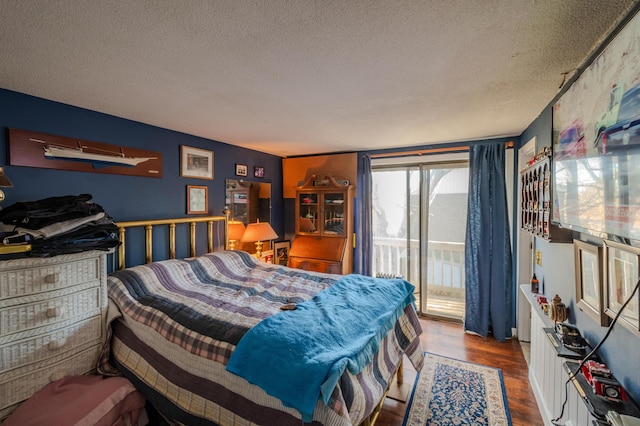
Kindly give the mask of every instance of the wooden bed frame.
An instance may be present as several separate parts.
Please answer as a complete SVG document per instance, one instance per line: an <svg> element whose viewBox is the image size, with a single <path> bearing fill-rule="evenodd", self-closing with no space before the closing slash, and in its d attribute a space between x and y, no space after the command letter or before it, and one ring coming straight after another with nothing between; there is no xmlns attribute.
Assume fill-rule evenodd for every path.
<svg viewBox="0 0 640 426"><path fill-rule="evenodd" d="M182 218L117 222L119 234L120 245L116 254L117 268L122 269L126 268L125 260L126 250L126 229L144 227L145 231L145 263L151 263L153 259L153 227L158 226L169 226L169 247L168 258L176 259L176 225L188 223L189 227L190 257L198 255L196 248L198 239L197 228L197 223L207 223L207 248L208 252L214 251L214 243L215 239L214 224L223 222L224 249L229 249L228 234L228 226L229 216L227 210L224 216L208 216L193 218ZM359 426L374 426L393 383L394 375L399 388L403 383L403 361L402 358L394 373L385 392L371 414Z"/></svg>

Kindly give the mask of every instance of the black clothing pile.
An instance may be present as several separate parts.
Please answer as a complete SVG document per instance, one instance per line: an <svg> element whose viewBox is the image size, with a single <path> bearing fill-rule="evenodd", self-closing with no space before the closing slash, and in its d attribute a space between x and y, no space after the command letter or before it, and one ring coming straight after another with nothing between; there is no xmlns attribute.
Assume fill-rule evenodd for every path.
<svg viewBox="0 0 640 426"><path fill-rule="evenodd" d="M39 257L47 257L90 250L108 250L119 246L117 226L100 205L92 202L92 196L88 194L80 194L46 198L41 200L25 202L18 202L0 211L0 220L2 243L7 246L19 244L30 244L32 248L30 253L25 253L26 256Z"/></svg>

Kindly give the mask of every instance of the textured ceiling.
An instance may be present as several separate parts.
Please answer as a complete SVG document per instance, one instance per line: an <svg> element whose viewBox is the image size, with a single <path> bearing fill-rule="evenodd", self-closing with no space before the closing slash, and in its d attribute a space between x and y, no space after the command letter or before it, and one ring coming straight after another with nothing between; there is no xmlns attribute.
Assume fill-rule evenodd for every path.
<svg viewBox="0 0 640 426"><path fill-rule="evenodd" d="M143 1L97 0L2 0L0 7L0 87L236 145L284 156L368 149L377 149L486 138L519 135L557 94L565 72L570 76L636 2L631 0L341 0L189 0Z"/></svg>

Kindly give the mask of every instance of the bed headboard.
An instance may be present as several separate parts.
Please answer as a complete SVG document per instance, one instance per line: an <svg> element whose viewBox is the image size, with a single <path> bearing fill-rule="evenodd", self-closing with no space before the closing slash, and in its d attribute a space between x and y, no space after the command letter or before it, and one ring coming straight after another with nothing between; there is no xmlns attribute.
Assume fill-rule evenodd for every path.
<svg viewBox="0 0 640 426"><path fill-rule="evenodd" d="M223 216L208 216L189 218L161 219L115 222L118 228L120 244L116 254L118 269L124 269L126 256L126 235L128 229L145 227L145 262L150 264L153 260L153 228L158 227L167 226L169 231L168 238L168 255L170 259L176 258L176 225L181 224L189 224L189 232L190 254L192 257L197 255L196 251L197 235L197 223L206 223L207 233L207 248L208 252L214 251L214 224L221 223L223 236L224 248L228 250L228 214Z"/></svg>

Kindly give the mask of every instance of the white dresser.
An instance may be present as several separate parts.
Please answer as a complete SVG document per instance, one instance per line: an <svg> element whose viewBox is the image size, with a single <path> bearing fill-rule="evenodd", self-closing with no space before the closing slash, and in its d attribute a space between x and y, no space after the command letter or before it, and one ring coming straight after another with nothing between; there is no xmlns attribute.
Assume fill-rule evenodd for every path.
<svg viewBox="0 0 640 426"><path fill-rule="evenodd" d="M0 419L4 418L16 408L18 404L49 383L65 376L87 374L95 371L98 356L105 334L105 322L107 305L106 286L106 251L88 251L81 253L42 258L17 259L0 261Z"/></svg>

